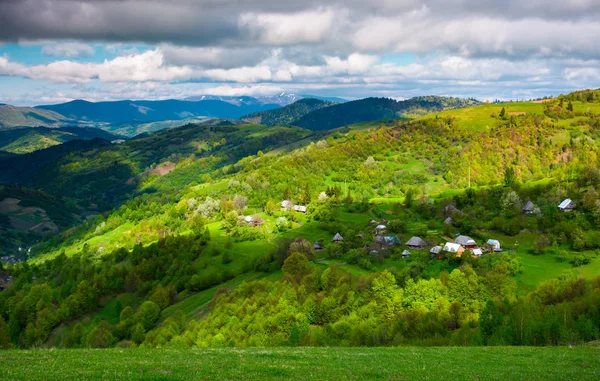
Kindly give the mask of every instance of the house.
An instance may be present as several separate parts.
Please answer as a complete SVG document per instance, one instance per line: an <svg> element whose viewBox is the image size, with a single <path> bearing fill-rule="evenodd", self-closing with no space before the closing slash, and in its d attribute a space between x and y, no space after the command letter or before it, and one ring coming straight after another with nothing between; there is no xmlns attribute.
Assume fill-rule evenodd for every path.
<svg viewBox="0 0 600 381"><path fill-rule="evenodd" d="M454 221L451 217L447 217L444 221L444 224L447 225L451 225L455 222Z"/></svg>
<svg viewBox="0 0 600 381"><path fill-rule="evenodd" d="M421 249L428 245L427 244L424 240L419 237L413 236L408 242L407 240L406 246L408 246L410 248L417 249Z"/></svg>
<svg viewBox="0 0 600 381"><path fill-rule="evenodd" d="M375 220L371 220L369 223L369 225L375 225L380 224Z"/></svg>
<svg viewBox="0 0 600 381"><path fill-rule="evenodd" d="M379 234L385 232L386 228L387 229L386 225L382 224L380 224L375 227L375 231Z"/></svg>
<svg viewBox="0 0 600 381"><path fill-rule="evenodd" d="M562 212L570 211L574 210L576 205L575 204L572 200L567 198L568 199L563 200L558 206L559 210Z"/></svg>
<svg viewBox="0 0 600 381"><path fill-rule="evenodd" d="M532 201L528 201L523 208L523 212L526 214L533 214L534 212L535 206Z"/></svg>
<svg viewBox="0 0 600 381"><path fill-rule="evenodd" d="M482 255L483 254L482 249L478 248L476 248L471 250L473 256L477 256L478 257Z"/></svg>
<svg viewBox="0 0 600 381"><path fill-rule="evenodd" d="M498 240L492 239L488 239L488 240L486 243L487 246L489 246L491 251L500 252L501 250L500 242Z"/></svg>
<svg viewBox="0 0 600 381"><path fill-rule="evenodd" d="M441 255L439 254L443 251L443 247L439 245L435 245L437 246L432 247L430 251L430 253L436 256Z"/></svg>
<svg viewBox="0 0 600 381"><path fill-rule="evenodd" d="M445 252L451 253L455 253L457 257L460 257L465 250L465 248L461 245L457 243L451 243L449 242L444 245L443 250Z"/></svg>
<svg viewBox="0 0 600 381"><path fill-rule="evenodd" d="M400 245L401 243L401 242L397 236L385 236L383 237L387 245L390 246Z"/></svg>
<svg viewBox="0 0 600 381"><path fill-rule="evenodd" d="M294 205L293 208L294 211L302 213L306 213L307 209L307 207L306 206L298 205Z"/></svg>
<svg viewBox="0 0 600 381"><path fill-rule="evenodd" d="M342 236L340 235L342 234L337 233L336 234L333 238L332 241L335 242L340 242L344 240Z"/></svg>
<svg viewBox="0 0 600 381"><path fill-rule="evenodd" d="M457 212L459 211L454 204L448 204L444 209L444 213L447 215L452 215Z"/></svg>
<svg viewBox="0 0 600 381"><path fill-rule="evenodd" d="M461 245L466 248L470 249L477 248L478 246L475 240L468 236L460 235L453 242Z"/></svg>
<svg viewBox="0 0 600 381"><path fill-rule="evenodd" d="M288 200L283 200L281 204L281 208L284 209L288 210L293 208L294 206L293 202Z"/></svg>
<svg viewBox="0 0 600 381"><path fill-rule="evenodd" d="M245 216L244 219L244 221L247 225L256 227L261 226L264 224L264 220L260 217L254 216Z"/></svg>
<svg viewBox="0 0 600 381"><path fill-rule="evenodd" d="M402 255L402 258L406 258L410 256L411 254L408 250L404 250L401 255Z"/></svg>
<svg viewBox="0 0 600 381"><path fill-rule="evenodd" d="M384 237L379 235L375 237L375 244L381 247L387 247L387 243Z"/></svg>
<svg viewBox="0 0 600 381"><path fill-rule="evenodd" d="M319 241L316 241L313 246L313 250L318 252L319 251L323 251L324 249Z"/></svg>
<svg viewBox="0 0 600 381"><path fill-rule="evenodd" d="M263 225L264 223L264 219L260 217L256 216L254 216L251 222L251 225L257 227L259 227Z"/></svg>

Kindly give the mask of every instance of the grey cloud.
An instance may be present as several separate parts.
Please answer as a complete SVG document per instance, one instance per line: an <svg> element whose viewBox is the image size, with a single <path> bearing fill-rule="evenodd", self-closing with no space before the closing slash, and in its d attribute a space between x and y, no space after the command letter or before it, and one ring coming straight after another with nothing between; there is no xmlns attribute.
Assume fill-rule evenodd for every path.
<svg viewBox="0 0 600 381"><path fill-rule="evenodd" d="M246 66L255 66L271 55L271 49L258 47L246 48L194 47L177 46L168 44L158 46L164 55L166 64L177 65L198 65L207 68L220 68L227 69Z"/></svg>

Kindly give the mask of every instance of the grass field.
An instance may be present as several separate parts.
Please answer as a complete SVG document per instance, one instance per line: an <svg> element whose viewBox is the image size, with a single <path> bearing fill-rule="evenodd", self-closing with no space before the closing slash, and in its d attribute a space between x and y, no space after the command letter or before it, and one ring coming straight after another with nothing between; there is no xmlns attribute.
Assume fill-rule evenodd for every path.
<svg viewBox="0 0 600 381"><path fill-rule="evenodd" d="M544 347L540 348L520 347L486 347L426 348L407 347L399 348L292 348L218 349L140 349L0 351L0 378L15 380L35 379L52 380L161 380L165 379L182 380L251 380L274 379L332 380L358 380L373 379L396 380L515 380L596 380L600 378L600 349L591 347Z"/></svg>

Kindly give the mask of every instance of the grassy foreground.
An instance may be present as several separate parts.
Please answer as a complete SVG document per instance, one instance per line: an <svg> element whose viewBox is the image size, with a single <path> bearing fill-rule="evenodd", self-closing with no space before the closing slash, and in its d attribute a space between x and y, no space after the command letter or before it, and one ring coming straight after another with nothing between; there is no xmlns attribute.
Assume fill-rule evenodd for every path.
<svg viewBox="0 0 600 381"><path fill-rule="evenodd" d="M0 379L21 380L43 379L48 380L112 380L116 379L141 380L178 379L182 380L213 379L235 380L284 379L322 380L367 379L418 380L424 379L445 380L531 380L543 378L547 380L600 380L600 349L591 347L568 348L564 347L475 347L435 348L405 347L401 348L292 348L218 349L137 349L0 351Z"/></svg>

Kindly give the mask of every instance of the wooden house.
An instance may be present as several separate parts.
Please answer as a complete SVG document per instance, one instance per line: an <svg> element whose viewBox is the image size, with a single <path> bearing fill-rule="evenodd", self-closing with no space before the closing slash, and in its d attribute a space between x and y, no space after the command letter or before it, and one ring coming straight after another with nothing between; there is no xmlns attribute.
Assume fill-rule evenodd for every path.
<svg viewBox="0 0 600 381"><path fill-rule="evenodd" d="M410 248L417 249L421 249L427 246L427 244L424 240L419 237L413 236L408 242L407 240L406 246Z"/></svg>
<svg viewBox="0 0 600 381"><path fill-rule="evenodd" d="M568 198L564 200L558 205L558 207L561 212L565 212L574 210L576 206L574 202L570 199Z"/></svg>
<svg viewBox="0 0 600 381"><path fill-rule="evenodd" d="M464 247L468 249L473 249L478 247L478 246L475 240L468 236L460 235L454 241L454 243L459 244Z"/></svg>

